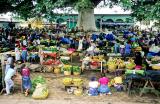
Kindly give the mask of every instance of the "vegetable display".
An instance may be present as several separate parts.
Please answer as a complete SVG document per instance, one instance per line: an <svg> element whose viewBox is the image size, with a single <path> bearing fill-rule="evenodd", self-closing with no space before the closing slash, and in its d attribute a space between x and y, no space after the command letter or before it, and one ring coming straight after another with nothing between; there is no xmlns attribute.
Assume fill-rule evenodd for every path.
<svg viewBox="0 0 160 104"><path fill-rule="evenodd" d="M46 82L45 78L41 76L39 76L35 77L32 81L32 87L31 91L32 93L35 89L37 85L37 84L41 83L39 84L45 84Z"/></svg>

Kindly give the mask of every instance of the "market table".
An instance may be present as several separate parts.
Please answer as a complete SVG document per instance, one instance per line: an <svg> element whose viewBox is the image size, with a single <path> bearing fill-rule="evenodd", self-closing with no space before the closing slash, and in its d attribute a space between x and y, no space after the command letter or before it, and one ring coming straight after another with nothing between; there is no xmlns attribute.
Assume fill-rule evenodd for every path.
<svg viewBox="0 0 160 104"><path fill-rule="evenodd" d="M145 84L140 93L140 97L141 96L145 93L145 90L150 90L159 97L159 93L160 93L158 90L156 90L153 83L156 82L156 83L160 83L160 71L152 70L148 70L145 72L146 74ZM149 85L150 83L150 87Z"/></svg>
<svg viewBox="0 0 160 104"><path fill-rule="evenodd" d="M100 63L100 71L101 71L101 73L103 73L103 63L104 61L96 61L97 62ZM84 71L85 68L85 65L84 64L86 60L84 60L82 61L82 66L81 67L83 68L81 70ZM88 63L95 62L95 61L90 61L90 60L88 60ZM91 65L89 64L89 65ZM89 67L90 67L90 66Z"/></svg>

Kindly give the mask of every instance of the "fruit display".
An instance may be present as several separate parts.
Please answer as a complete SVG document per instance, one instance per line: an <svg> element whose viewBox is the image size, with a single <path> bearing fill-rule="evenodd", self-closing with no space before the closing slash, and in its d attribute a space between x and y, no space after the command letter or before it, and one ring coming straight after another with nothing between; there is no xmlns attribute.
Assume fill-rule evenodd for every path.
<svg viewBox="0 0 160 104"><path fill-rule="evenodd" d="M66 86L72 84L72 78L64 78L63 80L63 84Z"/></svg>
<svg viewBox="0 0 160 104"><path fill-rule="evenodd" d="M80 75L81 71L80 67L78 66L73 66L72 69L74 75Z"/></svg>
<svg viewBox="0 0 160 104"><path fill-rule="evenodd" d="M71 71L72 70L72 66L70 65L64 65L63 68L64 71Z"/></svg>
<svg viewBox="0 0 160 104"><path fill-rule="evenodd" d="M115 58L114 59L110 58L107 63L108 69L108 71L113 72L118 68L119 69L120 68L124 68L125 66L125 64L123 60Z"/></svg>
<svg viewBox="0 0 160 104"><path fill-rule="evenodd" d="M128 62L127 64L126 62L126 69L131 69L135 68L136 64L135 64L133 59L129 59Z"/></svg>
<svg viewBox="0 0 160 104"><path fill-rule="evenodd" d="M81 86L83 84L83 80L80 78L74 78L72 82L75 86Z"/></svg>
<svg viewBox="0 0 160 104"><path fill-rule="evenodd" d="M157 65L153 65L152 68L154 70L160 70L160 65L158 63Z"/></svg>
<svg viewBox="0 0 160 104"><path fill-rule="evenodd" d="M75 86L82 86L83 82L84 81L80 78L71 78L67 77L62 80L62 81L65 86L68 86L72 84Z"/></svg>

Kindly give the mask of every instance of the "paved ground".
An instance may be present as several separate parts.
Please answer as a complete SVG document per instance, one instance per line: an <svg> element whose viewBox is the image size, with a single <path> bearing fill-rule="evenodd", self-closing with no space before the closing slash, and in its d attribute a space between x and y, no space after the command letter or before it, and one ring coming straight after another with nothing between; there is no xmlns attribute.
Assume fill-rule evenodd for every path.
<svg viewBox="0 0 160 104"><path fill-rule="evenodd" d="M80 96L70 95L65 92L63 84L61 82L63 76L59 75L57 76L51 73L34 73L33 75L32 73L32 78L38 75L40 75L44 76L47 80L48 85L49 89L49 97L45 100L34 100L30 97L32 96L27 97L23 97L25 96L19 92L21 91L14 91L16 92L12 95L8 96L3 96L5 95L0 96L0 104L160 104L160 99L157 98L157 97L149 95L141 97L140 97L136 94L132 95L134 96L128 97L127 94L124 92L112 92L112 95L102 96L91 97L86 95ZM83 77L87 84L87 82L88 76L89 78L91 74L92 75L96 73L88 73L87 74L83 76ZM98 73L95 74L99 75L98 74Z"/></svg>

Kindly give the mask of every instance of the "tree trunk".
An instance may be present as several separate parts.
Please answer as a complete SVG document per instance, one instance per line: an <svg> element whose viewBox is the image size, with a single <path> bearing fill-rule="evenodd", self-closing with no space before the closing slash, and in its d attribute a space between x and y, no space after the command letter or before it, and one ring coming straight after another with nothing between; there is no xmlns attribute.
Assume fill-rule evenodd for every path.
<svg viewBox="0 0 160 104"><path fill-rule="evenodd" d="M88 8L86 9L80 10L78 16L78 20L77 27L81 29L83 26L84 31L97 31L96 24L95 24L94 9Z"/></svg>

